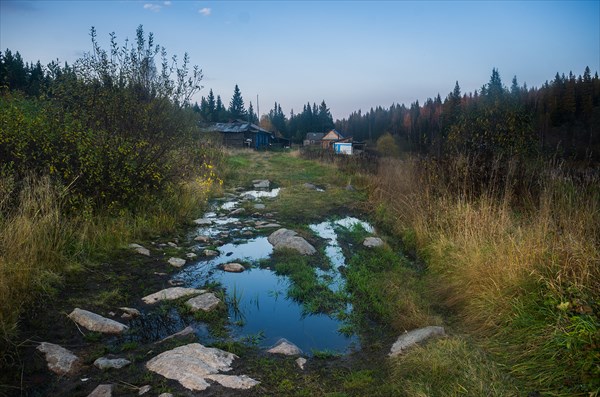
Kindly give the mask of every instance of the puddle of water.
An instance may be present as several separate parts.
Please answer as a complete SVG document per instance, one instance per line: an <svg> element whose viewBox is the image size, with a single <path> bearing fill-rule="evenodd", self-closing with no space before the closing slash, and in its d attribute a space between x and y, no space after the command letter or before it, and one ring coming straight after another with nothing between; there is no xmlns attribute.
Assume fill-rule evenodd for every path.
<svg viewBox="0 0 600 397"><path fill-rule="evenodd" d="M345 257L337 239L337 235L336 228L341 227L349 229L358 224L369 233L373 233L374 229L371 225L354 217L346 217L341 219L333 221L325 221L318 224L309 225L309 228L318 236L328 241L325 249L325 253L332 265L332 269L328 270L317 269L317 274L321 280L329 281L329 286L332 291L341 291L344 287L344 279L339 271L339 266L345 266Z"/></svg>
<svg viewBox="0 0 600 397"><path fill-rule="evenodd" d="M273 271L266 269L252 268L240 273L229 273L218 269L218 265L230 262L241 261L254 264L261 259L268 258L272 252L272 247L266 237L259 237L242 242L226 244L218 248L221 255L209 261L197 263L186 268L176 275L174 279L181 280L187 287L200 287L209 282L219 282L225 289L229 302L237 302L229 305L229 313L232 324L231 329L232 335L237 338L261 334L264 338L259 342L262 347L271 346L281 338L286 338L308 354L313 350L330 350L343 353L358 344L357 337L347 337L337 332L342 324L338 320L323 314L313 315L304 313L303 306L287 297L289 282L287 277L276 275Z"/></svg>

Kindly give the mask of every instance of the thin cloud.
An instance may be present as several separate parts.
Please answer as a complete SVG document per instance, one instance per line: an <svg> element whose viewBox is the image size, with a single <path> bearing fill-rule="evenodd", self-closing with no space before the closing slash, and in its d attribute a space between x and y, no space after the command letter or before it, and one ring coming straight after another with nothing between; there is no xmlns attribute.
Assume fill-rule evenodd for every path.
<svg viewBox="0 0 600 397"><path fill-rule="evenodd" d="M144 9L149 10L155 12L159 12L162 7L161 5L149 3L147 3L143 5L143 7Z"/></svg>
<svg viewBox="0 0 600 397"><path fill-rule="evenodd" d="M172 1L165 1L162 3L166 6L170 6L172 3Z"/></svg>
<svg viewBox="0 0 600 397"><path fill-rule="evenodd" d="M199 9L199 11L198 12L204 16L209 16L211 13L211 9L206 7L205 8Z"/></svg>

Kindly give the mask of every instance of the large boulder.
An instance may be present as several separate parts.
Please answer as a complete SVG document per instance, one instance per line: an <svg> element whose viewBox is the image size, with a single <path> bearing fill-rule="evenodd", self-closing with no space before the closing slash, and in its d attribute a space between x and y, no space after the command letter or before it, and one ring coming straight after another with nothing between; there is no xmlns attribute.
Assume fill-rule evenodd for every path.
<svg viewBox="0 0 600 397"><path fill-rule="evenodd" d="M215 376L222 372L230 371L233 360L238 357L231 353L215 348L208 348L198 343L187 344L162 353L152 359L146 364L146 368L167 378L178 381L183 386L194 391L203 391L211 385L205 379L210 379L222 384L224 387L239 388L249 388L259 383L252 379L243 376L236 379L232 377L224 376Z"/></svg>
<svg viewBox="0 0 600 397"><path fill-rule="evenodd" d="M316 253L316 249L302 237L298 236L296 232L285 228L281 228L274 232L268 237L268 241L272 244L275 250L282 249L287 249L294 250L303 255L312 255Z"/></svg>
<svg viewBox="0 0 600 397"><path fill-rule="evenodd" d="M423 328L415 329L400 335L397 340L392 346L389 356L392 357L402 354L408 349L417 344L435 336L441 336L445 335L444 327L438 326L429 326Z"/></svg>
<svg viewBox="0 0 600 397"><path fill-rule="evenodd" d="M81 326L91 331L112 334L119 334L128 329L128 326L113 320L104 317L92 312L77 308L76 308L67 316L72 320Z"/></svg>
<svg viewBox="0 0 600 397"><path fill-rule="evenodd" d="M48 367L51 371L61 376L75 374L81 366L81 360L74 354L70 351L58 345L46 342L42 342L37 348L37 350L45 354Z"/></svg>
<svg viewBox="0 0 600 397"><path fill-rule="evenodd" d="M178 299L185 296L201 294L207 291L192 288L178 287L171 287L146 296L141 299L146 303L150 304L158 302L164 300L173 300Z"/></svg>

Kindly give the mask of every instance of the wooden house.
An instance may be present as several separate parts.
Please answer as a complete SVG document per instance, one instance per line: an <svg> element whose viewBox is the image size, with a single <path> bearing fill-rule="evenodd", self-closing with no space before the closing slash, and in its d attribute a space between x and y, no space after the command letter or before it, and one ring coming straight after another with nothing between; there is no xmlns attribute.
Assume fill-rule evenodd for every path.
<svg viewBox="0 0 600 397"><path fill-rule="evenodd" d="M332 129L326 134L325 134L321 140L321 147L324 149L332 149L333 145L334 142L338 142L342 140L346 139L341 133L334 129Z"/></svg>
<svg viewBox="0 0 600 397"><path fill-rule="evenodd" d="M267 149L275 140L274 134L252 123L251 123L238 120L234 122L224 123L215 123L207 129L210 131L217 132L221 135L223 145L233 147L248 147L256 149Z"/></svg>
<svg viewBox="0 0 600 397"><path fill-rule="evenodd" d="M322 139L325 135L325 133L322 133L308 132L303 142L303 146L321 145L321 141Z"/></svg>

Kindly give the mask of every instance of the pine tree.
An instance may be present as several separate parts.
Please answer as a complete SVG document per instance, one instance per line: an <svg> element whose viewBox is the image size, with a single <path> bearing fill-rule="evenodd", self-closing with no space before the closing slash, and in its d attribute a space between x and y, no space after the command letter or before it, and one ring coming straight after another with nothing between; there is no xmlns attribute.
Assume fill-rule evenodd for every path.
<svg viewBox="0 0 600 397"><path fill-rule="evenodd" d="M240 119L246 119L246 111L244 105L243 99L239 88L237 84L236 84L234 89L234 93L232 98L228 109L230 116L233 120Z"/></svg>
<svg viewBox="0 0 600 397"><path fill-rule="evenodd" d="M214 95L212 89L210 89L207 99L207 111L208 119L207 121L211 122L215 121L216 117L216 104Z"/></svg>
<svg viewBox="0 0 600 397"><path fill-rule="evenodd" d="M318 120L321 131L327 131L333 129L334 125L332 117L330 111L327 107L324 99L319 107Z"/></svg>

